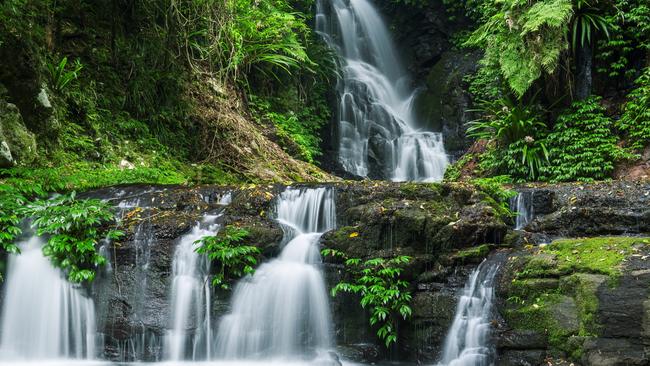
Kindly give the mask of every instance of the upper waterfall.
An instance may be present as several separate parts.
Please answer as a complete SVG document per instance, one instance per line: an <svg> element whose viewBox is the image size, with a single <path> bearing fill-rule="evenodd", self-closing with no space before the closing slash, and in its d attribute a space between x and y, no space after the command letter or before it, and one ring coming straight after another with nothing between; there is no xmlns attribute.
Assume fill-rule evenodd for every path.
<svg viewBox="0 0 650 366"><path fill-rule="evenodd" d="M316 30L337 54L342 68L341 76L338 82L338 160L345 170L358 176L390 179L394 181L441 181L448 162L441 134L419 130L413 108L415 92L411 86L407 73L401 64L396 50L387 28L379 14L368 0L317 0Z"/></svg>

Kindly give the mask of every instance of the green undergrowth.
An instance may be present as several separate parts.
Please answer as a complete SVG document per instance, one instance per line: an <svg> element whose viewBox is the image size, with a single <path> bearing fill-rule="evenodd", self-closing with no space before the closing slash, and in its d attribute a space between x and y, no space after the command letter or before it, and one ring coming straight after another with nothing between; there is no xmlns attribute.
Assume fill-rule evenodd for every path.
<svg viewBox="0 0 650 366"><path fill-rule="evenodd" d="M79 162L53 168L16 168L0 170L0 184L7 184L21 186L39 183L46 191L54 192L81 191L115 185L128 184L168 184L172 185L185 184L201 184L205 183L220 184L230 184L243 182L241 178L211 165L193 165L178 163L163 163L155 167L141 166L136 166L131 169L118 166L83 162Z"/></svg>
<svg viewBox="0 0 650 366"><path fill-rule="evenodd" d="M597 319L599 289L616 286L618 277L622 274L622 265L626 259L650 245L650 238L618 237L597 237L595 238L561 239L536 250L533 254L514 258L508 265L508 275L511 280L506 286L507 304L505 315L508 324L516 329L537 331L548 336L551 353L566 355L573 360L580 360L583 354L583 344L586 339L598 336L601 329Z"/></svg>

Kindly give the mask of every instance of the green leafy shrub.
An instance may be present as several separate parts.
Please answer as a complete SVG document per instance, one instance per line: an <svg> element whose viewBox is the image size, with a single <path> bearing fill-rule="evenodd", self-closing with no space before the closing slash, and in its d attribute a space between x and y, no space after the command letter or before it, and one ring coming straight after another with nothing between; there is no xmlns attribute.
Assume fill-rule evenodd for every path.
<svg viewBox="0 0 650 366"><path fill-rule="evenodd" d="M604 108L599 104L600 98L595 96L582 101L576 102L558 118L552 132L548 135L546 142L549 152L550 163L547 172L548 179L554 181L590 181L609 178L615 167L615 161L633 157L617 145L617 137L612 133L613 121L604 114Z"/></svg>
<svg viewBox="0 0 650 366"><path fill-rule="evenodd" d="M113 240L118 239L124 234L114 229L109 228L108 224L115 218L108 204L95 199L78 200L74 192L68 195L61 195L48 200L39 199L27 205L22 214L33 219L32 224L37 230L37 235L48 235L48 240L42 252L58 267L66 271L70 281L75 282L92 281L95 276L95 267L105 264L106 259L97 252L98 241L105 238Z"/></svg>
<svg viewBox="0 0 650 366"><path fill-rule="evenodd" d="M24 217L23 207L36 197L42 197L46 196L46 191L44 188L45 182L12 178L0 180L0 248L6 252L16 254L20 253L20 249L15 245L15 240L22 232L20 225ZM24 168L15 168L18 169L26 169Z"/></svg>
<svg viewBox="0 0 650 366"><path fill-rule="evenodd" d="M78 78L79 73L83 68L83 66L79 60L75 60L71 70L65 70L68 63L67 57L63 57L60 62L56 63L48 63L47 67L49 74L51 85L54 90L59 92L63 91L70 82Z"/></svg>
<svg viewBox="0 0 650 366"><path fill-rule="evenodd" d="M471 181L476 187L479 190L485 194L488 205L489 204L494 208L499 216L505 219L516 216L516 214L510 210L509 202L510 198L516 196L518 192L504 187L505 184L511 183L511 178L508 176L494 176L496 177L484 178L478 178Z"/></svg>
<svg viewBox="0 0 650 366"><path fill-rule="evenodd" d="M482 167L497 174L506 174L516 179L523 179L534 180L538 178L548 162L548 152L543 137L547 132L547 126L542 120L542 109L535 103L526 103L520 99L515 102L507 97L489 101L483 101L479 103L479 108L471 110L480 114L480 119L470 122L466 133L471 137L496 141L496 146L483 157Z"/></svg>
<svg viewBox="0 0 650 366"><path fill-rule="evenodd" d="M624 113L616 124L618 128L627 133L630 145L634 149L642 149L650 143L650 67L646 69L640 78L636 81L637 87L628 95L628 99L624 106Z"/></svg>
<svg viewBox="0 0 650 366"><path fill-rule="evenodd" d="M5 184L0 184L0 248L9 253L19 253L20 251L14 242L17 236L19 236L22 232L20 225L22 218L19 214L19 210L27 201L23 194L12 186Z"/></svg>
<svg viewBox="0 0 650 366"><path fill-rule="evenodd" d="M250 234L247 230L233 226L227 226L216 235L203 237L195 242L198 246L196 252L207 255L210 260L218 265L217 272L212 275L212 285L216 287L218 286L225 290L230 288L230 282L247 274L252 274L254 271L253 267L257 264L257 258L260 253L258 247L241 245L239 244Z"/></svg>
<svg viewBox="0 0 650 366"><path fill-rule="evenodd" d="M598 44L598 51L596 58L603 61L598 66L598 72L611 78L622 76L626 78L633 78L639 71L638 66L634 61L650 49L650 4L644 0L615 0L612 5L615 10L606 14L610 37L606 39L601 39Z"/></svg>
<svg viewBox="0 0 650 366"><path fill-rule="evenodd" d="M408 319L412 313L410 303L412 296L409 290L409 283L401 278L403 267L412 260L407 256L400 256L389 259L377 258L364 261L357 258L349 258L342 252L330 249L324 249L321 255L337 257L343 259L346 267L346 271L350 276L351 282L341 281L331 291L331 295L336 296L340 291L362 295L360 305L364 308L369 308L371 314L370 319L370 326L378 325L377 336L384 341L387 348L397 340L397 334L398 318Z"/></svg>
<svg viewBox="0 0 650 366"><path fill-rule="evenodd" d="M320 146L321 141L320 134L320 130L329 120L330 115L328 107L323 105L307 106L288 106L286 102L283 102L281 97L275 98L263 98L252 95L249 97L250 105L259 119L270 121L275 126L278 136L286 143L280 144L286 148L294 141L297 151L288 151L294 156L302 160L313 163L316 157L322 154ZM295 101L296 96L287 96L285 100L293 98Z"/></svg>

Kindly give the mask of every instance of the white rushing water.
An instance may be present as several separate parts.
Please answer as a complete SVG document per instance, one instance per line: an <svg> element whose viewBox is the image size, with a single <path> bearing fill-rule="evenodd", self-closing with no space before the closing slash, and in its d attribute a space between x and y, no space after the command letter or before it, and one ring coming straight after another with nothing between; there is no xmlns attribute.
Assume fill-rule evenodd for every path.
<svg viewBox="0 0 650 366"><path fill-rule="evenodd" d="M319 267L321 261L318 244L321 234L335 227L335 210L333 192L328 188L305 189L287 188L279 197L277 203L277 219L284 227L286 244L279 257L260 266L253 276L240 281L233 294L232 311L222 319L217 338L217 354L220 359L296 359L314 356L330 347L330 323L329 304L323 276Z"/></svg>
<svg viewBox="0 0 650 366"><path fill-rule="evenodd" d="M168 360L186 360L209 359L212 354L211 295L209 276L210 264L207 257L196 253L196 241L206 236L215 236L220 226L215 223L217 216L206 215L201 222L196 224L191 232L182 237L176 249L173 264L172 300L172 327L167 340ZM194 334L189 334L191 329L195 329Z"/></svg>
<svg viewBox="0 0 650 366"><path fill-rule="evenodd" d="M174 361L187 360L210 360L213 355L213 327L211 314L212 308L212 296L211 281L209 280L210 262L206 255L198 255L196 241L206 236L213 236L217 234L220 227L217 221L221 214L213 215L205 215L201 222L197 223L190 232L181 238L176 248L173 263L173 276L171 298L172 313L171 328L166 341L167 351L167 358ZM232 194L228 191L220 198L219 205L226 206L232 202Z"/></svg>
<svg viewBox="0 0 650 366"><path fill-rule="evenodd" d="M534 217L534 208L533 203L534 195L534 191L530 191L528 192L519 192L516 196L511 199L510 204L511 209L515 211L517 215L515 219L515 230L522 230Z"/></svg>
<svg viewBox="0 0 650 366"><path fill-rule="evenodd" d="M95 348L95 313L93 301L82 295L81 289L66 280L60 270L56 269L42 253L41 249L44 244L44 238L33 236L27 240L18 244L22 254L9 256L5 287L4 306L0 320L2 335L0 342L0 362L14 360L93 359Z"/></svg>
<svg viewBox="0 0 650 366"><path fill-rule="evenodd" d="M462 295L457 306L455 317L451 327L446 337L442 359L438 366L487 366L491 364L494 351L490 345L491 325L491 319L494 293L493 282L499 266L484 261L471 274L466 284Z"/></svg>
<svg viewBox="0 0 650 366"><path fill-rule="evenodd" d="M407 73L400 63L398 55L387 28L379 14L368 0L317 0L316 30L337 54L342 68L338 86L338 158L344 169L353 174L364 177L370 175L397 181L441 181L448 162L441 134L419 130L413 107L416 92L411 87Z"/></svg>

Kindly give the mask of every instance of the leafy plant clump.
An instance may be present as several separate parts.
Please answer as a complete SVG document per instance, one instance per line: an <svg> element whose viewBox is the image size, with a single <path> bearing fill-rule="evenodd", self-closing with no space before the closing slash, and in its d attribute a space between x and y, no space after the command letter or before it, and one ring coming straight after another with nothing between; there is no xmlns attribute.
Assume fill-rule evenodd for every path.
<svg viewBox="0 0 650 366"><path fill-rule="evenodd" d="M388 259L376 258L364 261L358 258L349 258L345 253L331 249L324 249L321 255L342 258L346 267L346 271L350 276L350 282L343 281L337 284L331 291L331 295L336 296L340 291L362 295L360 305L364 308L368 307L371 313L370 320L370 326L378 325L377 336L384 341L387 348L397 340L397 334L399 316L406 320L412 315L410 304L412 296L409 290L409 283L401 278L404 266L411 262L411 257L405 256L400 256Z"/></svg>
<svg viewBox="0 0 650 366"><path fill-rule="evenodd" d="M67 65L68 65L68 61L67 57L63 57L60 62L56 63L48 63L47 68L49 72L50 80L51 85L54 90L59 92L63 91L70 82L78 78L79 72L84 68L79 59L75 60L71 70L68 70Z"/></svg>
<svg viewBox="0 0 650 366"><path fill-rule="evenodd" d="M485 21L469 38L466 45L482 47L486 52L482 62L484 66L498 70L509 86L519 98L523 96L530 87L543 73L552 74L558 66L560 54L569 47L565 41L568 26L572 16L572 2L568 0L549 0L526 2L515 0L489 2L491 6L482 7L484 13L482 17Z"/></svg>
<svg viewBox="0 0 650 366"><path fill-rule="evenodd" d="M511 180L509 176L494 176L496 177L484 178L478 178L471 181L479 190L485 194L484 200L491 206L502 219L507 219L516 216L516 213L512 212L509 205L509 200L517 195L516 191L504 187L505 184L511 183Z"/></svg>
<svg viewBox="0 0 650 366"><path fill-rule="evenodd" d="M627 133L630 145L634 149L641 150L650 143L650 67L648 67L637 81L637 88L632 91L628 96L628 100L624 106L624 112L620 119L616 123L618 128Z"/></svg>
<svg viewBox="0 0 650 366"><path fill-rule="evenodd" d="M96 199L78 200L74 192L67 195L62 195L49 199L39 199L27 205L23 212L23 216L33 218L32 224L37 230L37 235L48 235L48 240L42 252L58 267L66 271L70 281L75 282L92 281L95 276L95 267L105 264L106 259L98 253L97 248L99 241L104 238L112 240L118 239L123 236L123 233L107 226L114 218L108 204Z"/></svg>
<svg viewBox="0 0 650 366"><path fill-rule="evenodd" d="M544 168L548 163L548 152L543 138L547 132L547 126L543 121L542 108L534 102L526 103L520 99L515 101L510 98L503 97L493 100L480 102L478 108L471 111L479 113L481 117L469 123L467 134L472 137L493 141L496 145L489 155L483 159L482 167L487 170L499 174L507 174L516 179L523 179L534 180L539 178Z"/></svg>
<svg viewBox="0 0 650 366"><path fill-rule="evenodd" d="M8 253L19 253L20 251L14 242L16 237L20 235L22 231L20 227L20 223L22 219L19 213L20 208L28 201L21 192L12 186L4 184L0 184L0 248Z"/></svg>
<svg viewBox="0 0 650 366"><path fill-rule="evenodd" d="M198 246L195 252L207 255L212 262L217 264L217 271L212 276L212 285L226 290L230 288L230 283L234 280L248 274L252 274L256 265L260 251L257 247L253 246L240 245L250 233L247 230L233 226L227 226L215 236L207 236L200 239L195 242Z"/></svg>
<svg viewBox="0 0 650 366"><path fill-rule="evenodd" d="M590 181L609 178L615 167L615 163L620 160L633 158L632 154L627 154L622 148L617 145L617 137L612 133L613 121L604 114L604 109L599 103L599 97L592 97L582 101L576 102L558 118L553 130L546 139L551 163L548 167L547 177L552 181Z"/></svg>

